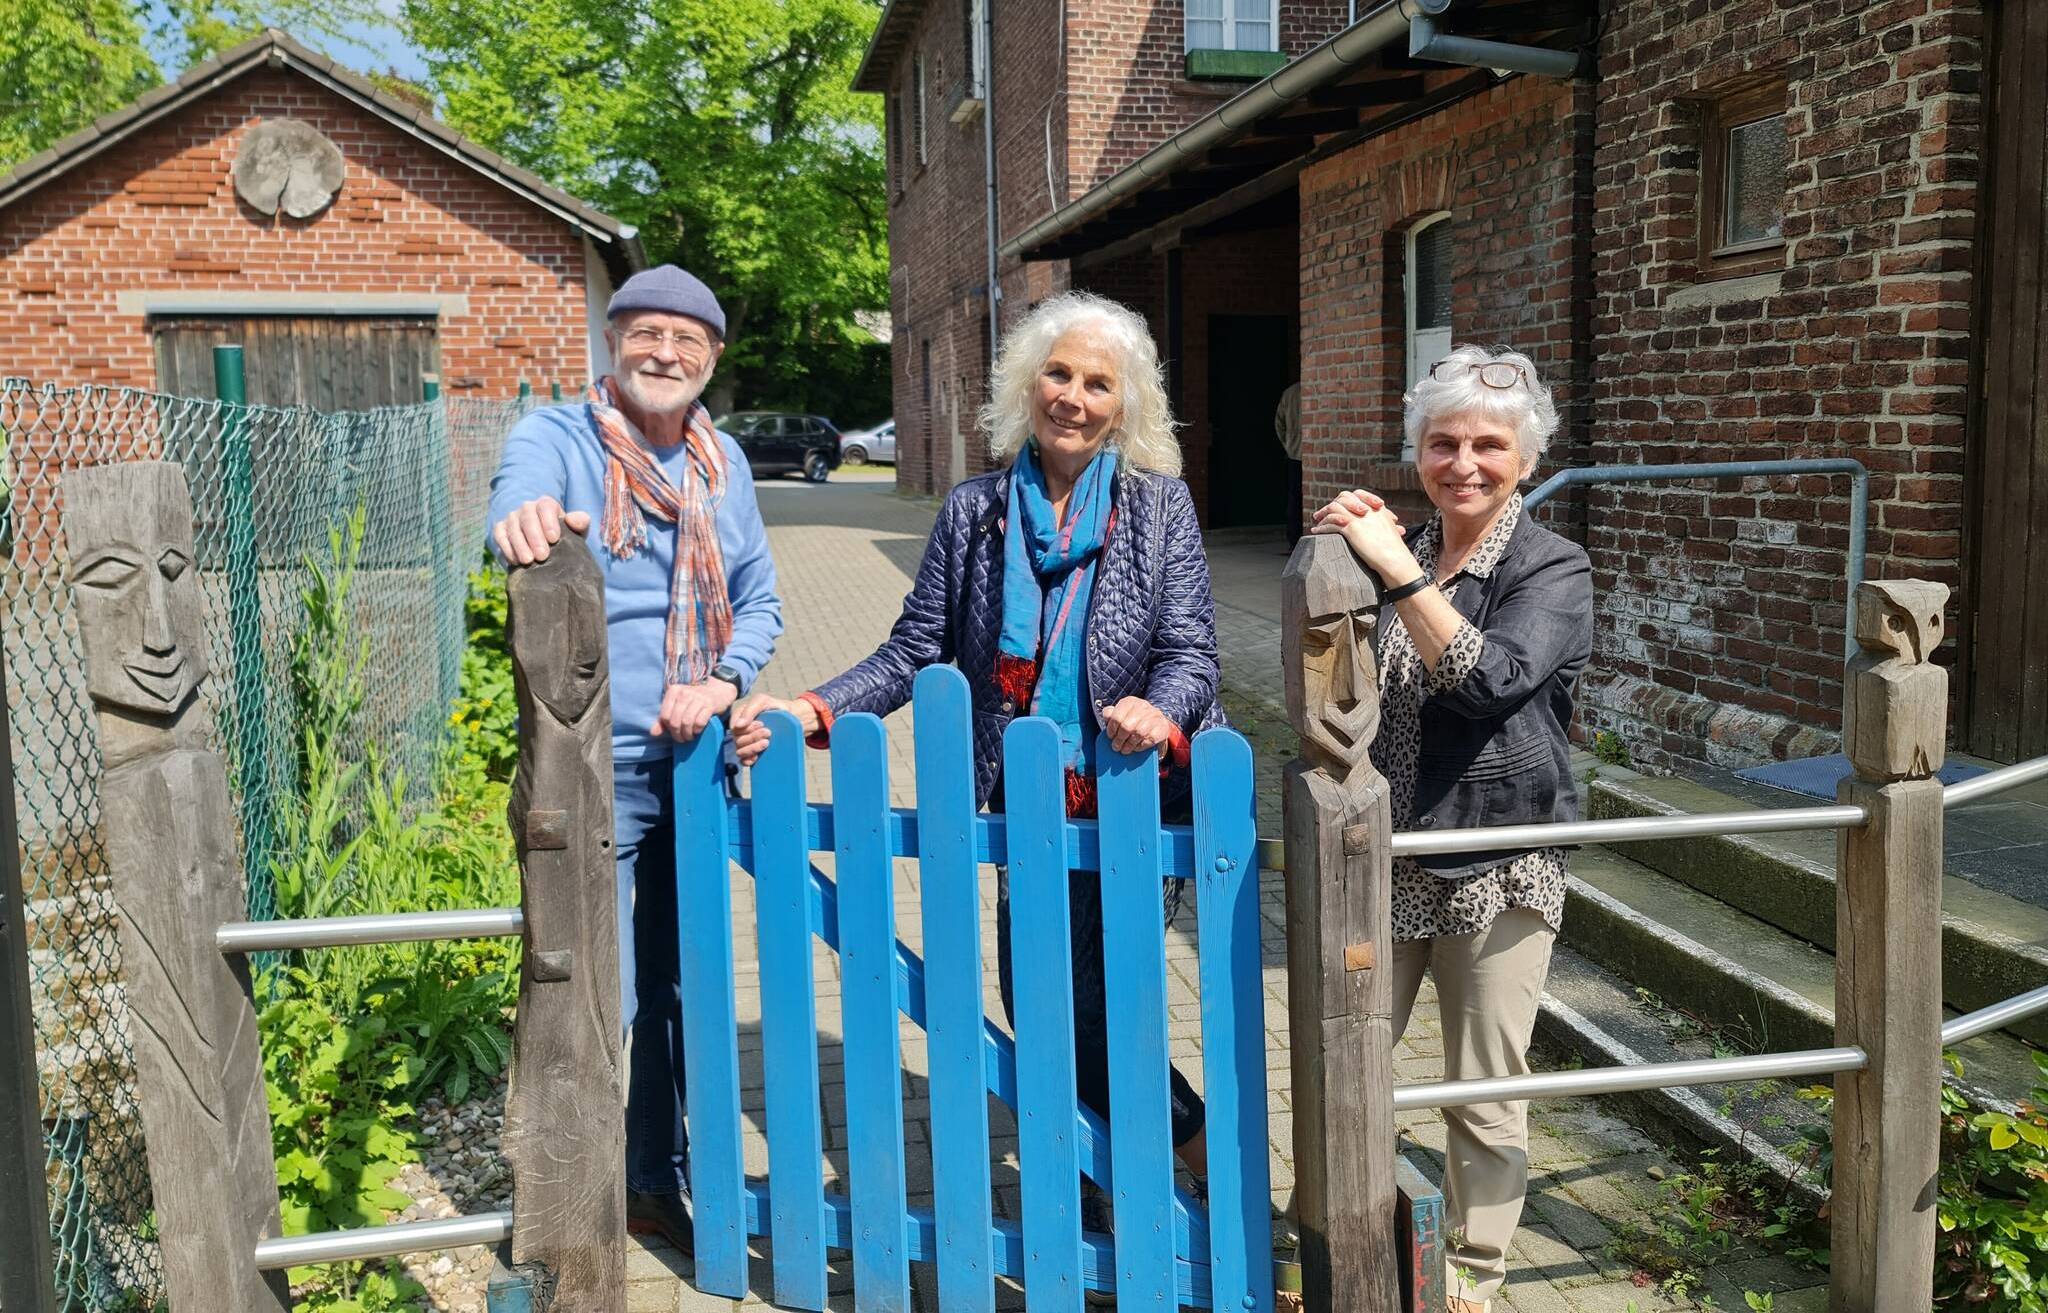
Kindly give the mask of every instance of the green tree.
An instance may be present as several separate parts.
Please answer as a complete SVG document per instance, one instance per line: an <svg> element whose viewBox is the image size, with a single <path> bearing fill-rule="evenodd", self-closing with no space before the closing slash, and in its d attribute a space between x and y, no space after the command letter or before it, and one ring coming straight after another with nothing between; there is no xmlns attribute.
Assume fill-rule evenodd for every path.
<svg viewBox="0 0 2048 1313"><path fill-rule="evenodd" d="M730 344L714 398L826 408L825 397L878 388L886 408L886 357L854 323L854 313L887 306L886 212L880 103L848 88L879 14L873 0L405 0L406 27L454 126L638 228L651 259L680 262L707 279L727 311Z"/></svg>
<svg viewBox="0 0 2048 1313"><path fill-rule="evenodd" d="M144 30L132 0L0 0L0 168L11 166L142 93L161 79L155 64L143 44Z"/></svg>

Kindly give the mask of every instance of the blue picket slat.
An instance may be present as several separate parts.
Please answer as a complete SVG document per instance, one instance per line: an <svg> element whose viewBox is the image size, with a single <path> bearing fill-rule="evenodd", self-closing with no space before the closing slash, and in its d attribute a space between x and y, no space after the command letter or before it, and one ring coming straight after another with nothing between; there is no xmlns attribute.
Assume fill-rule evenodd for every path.
<svg viewBox="0 0 2048 1313"><path fill-rule="evenodd" d="M1269 1310L1274 1306L1266 1084L1266 1052L1252 752L1246 740L1231 730L1211 730L1196 737L1192 752L1203 1067L1207 1139L1211 1287L1216 1308Z"/></svg>
<svg viewBox="0 0 2048 1313"><path fill-rule="evenodd" d="M688 1066L686 1097L690 1142L689 1172L696 1237L695 1286L705 1292L739 1298L747 1292L747 1253L729 865L730 833L725 787L723 726L715 721L691 743L677 746L673 770L682 1018Z"/></svg>
<svg viewBox="0 0 2048 1313"><path fill-rule="evenodd" d="M1123 1308L1170 1308L1175 1284L1173 1152L1170 1123L1158 759L1155 753L1121 754L1112 751L1105 736L1098 742L1098 803L1102 856L1101 876L1110 1089L1111 1159L1113 1163L1118 1303Z"/></svg>
<svg viewBox="0 0 2048 1313"><path fill-rule="evenodd" d="M751 786L757 802L752 821L761 994L765 1099L772 1208L772 1255L776 1303L791 1307L822 1311L827 1301L827 1253L820 1227L824 1195L818 1048L813 969L810 863L802 819L805 809L805 750L796 719L778 710L763 718L772 731L770 745L751 771Z"/></svg>
<svg viewBox="0 0 2048 1313"><path fill-rule="evenodd" d="M909 1250L907 1236L894 899L893 860L888 840L888 772L886 735L880 719L864 713L840 718L832 729L831 750L842 967L842 1021L856 1308L862 1313L895 1313L909 1308Z"/></svg>
<svg viewBox="0 0 2048 1313"><path fill-rule="evenodd" d="M932 666L917 675L913 692L919 833L919 854L929 1066L930 1143L938 1250L937 1279L940 1308L964 1313L995 1308L991 1181L983 1026L980 891L974 848L976 810L970 689L964 676L952 667Z"/></svg>
<svg viewBox="0 0 2048 1313"><path fill-rule="evenodd" d="M1014 963L1018 1142L1023 1213L1026 1304L1031 1313L1066 1313L1081 1306L1084 1275L1078 1191L1080 1160L1074 1133L1077 1117L1068 869L1064 849L1064 794L1058 729L1050 719L1034 718L1013 721L1004 739L1004 774L1009 823L1011 950Z"/></svg>

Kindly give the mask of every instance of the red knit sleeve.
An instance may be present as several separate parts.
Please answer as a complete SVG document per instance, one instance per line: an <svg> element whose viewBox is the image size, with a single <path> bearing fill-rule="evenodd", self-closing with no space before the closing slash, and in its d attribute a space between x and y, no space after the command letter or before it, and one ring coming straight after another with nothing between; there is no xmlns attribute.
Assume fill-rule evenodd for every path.
<svg viewBox="0 0 2048 1313"><path fill-rule="evenodd" d="M806 691L798 695L797 701L810 705L817 713L819 720L819 729L805 737L807 746L817 749L828 748L830 731L835 718L832 708L815 691Z"/></svg>

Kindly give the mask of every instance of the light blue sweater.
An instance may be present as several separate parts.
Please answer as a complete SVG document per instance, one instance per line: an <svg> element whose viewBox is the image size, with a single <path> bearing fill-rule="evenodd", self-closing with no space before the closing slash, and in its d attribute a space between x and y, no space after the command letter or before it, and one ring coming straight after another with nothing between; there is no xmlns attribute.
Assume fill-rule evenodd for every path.
<svg viewBox="0 0 2048 1313"><path fill-rule="evenodd" d="M509 434L492 487L488 516L493 526L522 503L553 495L567 511L585 511L593 518L588 543L605 577L615 761L658 759L670 755L671 743L650 736L665 686L663 659L677 528L648 517L648 543L627 560L606 552L596 531L601 519L606 458L586 403L541 407L520 420ZM746 457L731 437L719 434L728 465L726 491L715 512L733 615L732 642L722 656L749 689L771 656L783 624L776 574ZM668 448L648 447L673 482L686 476L686 444Z"/></svg>

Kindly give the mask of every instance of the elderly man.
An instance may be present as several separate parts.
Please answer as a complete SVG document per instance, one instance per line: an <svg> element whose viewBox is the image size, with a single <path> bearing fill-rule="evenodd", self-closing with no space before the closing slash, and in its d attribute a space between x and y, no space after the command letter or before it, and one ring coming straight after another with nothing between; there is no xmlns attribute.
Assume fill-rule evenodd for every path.
<svg viewBox="0 0 2048 1313"><path fill-rule="evenodd" d="M687 1143L681 1116L684 1069L679 995L671 747L693 738L753 684L783 627L775 573L746 460L734 441L715 430L700 397L724 348L725 317L713 293L690 273L668 264L630 277L609 301L606 339L614 367L579 403L536 410L513 428L491 488L490 517L495 550L510 565L544 560L565 527L581 535L598 525L594 553L605 579L613 720L614 796L623 1013L628 1046L627 1171L629 1229L661 1234L686 1252L694 1250L684 1169Z"/></svg>

